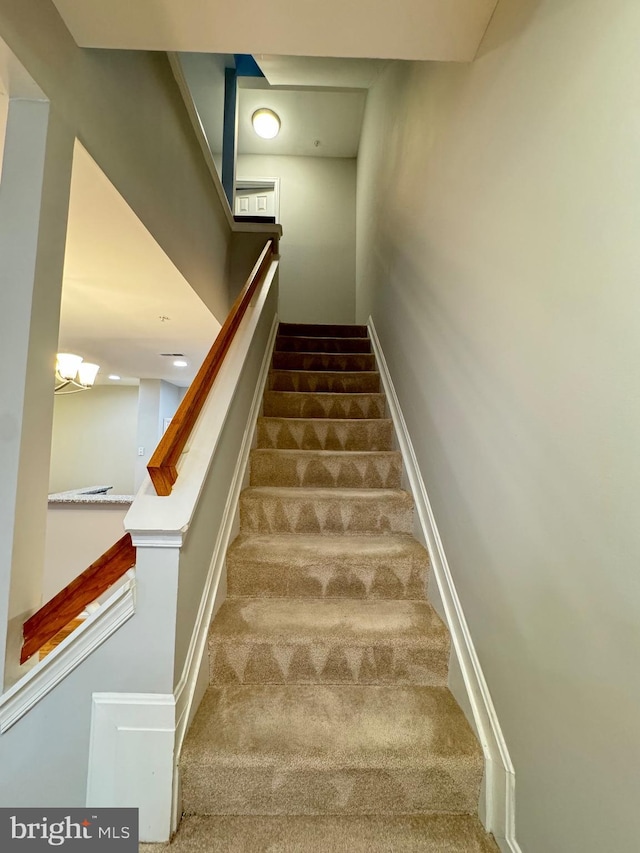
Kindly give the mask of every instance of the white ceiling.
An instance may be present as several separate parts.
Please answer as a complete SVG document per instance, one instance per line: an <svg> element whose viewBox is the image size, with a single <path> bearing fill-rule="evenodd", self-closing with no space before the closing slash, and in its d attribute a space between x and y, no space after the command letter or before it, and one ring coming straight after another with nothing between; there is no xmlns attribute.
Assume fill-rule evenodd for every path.
<svg viewBox="0 0 640 853"><path fill-rule="evenodd" d="M351 92L329 92L309 90L251 89L240 88L238 102L238 153L338 157L357 157L358 148L366 95L365 91ZM273 109L281 119L281 131L275 139L265 140L257 136L252 127L251 118L253 112L262 107Z"/></svg>
<svg viewBox="0 0 640 853"><path fill-rule="evenodd" d="M189 384L220 329L220 325L85 150L77 142L74 158L64 274L59 344L59 351L76 352L86 360L100 364L99 382L111 384L106 378L109 373L119 374L125 382L142 378L164 379L180 386ZM171 358L160 357L163 352L185 354L190 367L182 369L173 367Z"/></svg>
<svg viewBox="0 0 640 853"><path fill-rule="evenodd" d="M295 4L288 0L178 0L53 0L77 43L83 47L312 56L468 61L473 59L496 4L496 0L327 0L308 0L303 4Z"/></svg>
<svg viewBox="0 0 640 853"><path fill-rule="evenodd" d="M309 87L367 89L373 85L387 63L387 60L322 57L285 56L261 54L253 57L272 86L302 86Z"/></svg>

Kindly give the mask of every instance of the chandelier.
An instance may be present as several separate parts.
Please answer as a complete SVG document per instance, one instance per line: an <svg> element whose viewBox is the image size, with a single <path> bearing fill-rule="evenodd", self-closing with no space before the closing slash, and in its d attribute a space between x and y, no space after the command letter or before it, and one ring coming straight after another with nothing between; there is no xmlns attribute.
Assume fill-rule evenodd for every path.
<svg viewBox="0 0 640 853"><path fill-rule="evenodd" d="M67 394L87 390L93 386L99 369L97 364L84 362L82 357L71 353L57 353L55 379L55 394Z"/></svg>

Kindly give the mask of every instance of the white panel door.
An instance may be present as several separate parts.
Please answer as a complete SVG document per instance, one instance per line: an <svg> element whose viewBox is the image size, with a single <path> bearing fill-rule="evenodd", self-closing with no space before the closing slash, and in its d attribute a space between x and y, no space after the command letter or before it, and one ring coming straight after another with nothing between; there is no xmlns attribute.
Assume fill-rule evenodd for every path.
<svg viewBox="0 0 640 853"><path fill-rule="evenodd" d="M235 215L240 216L268 216L273 217L276 215L275 208L275 192L273 188L257 187L259 188L236 188L235 211Z"/></svg>

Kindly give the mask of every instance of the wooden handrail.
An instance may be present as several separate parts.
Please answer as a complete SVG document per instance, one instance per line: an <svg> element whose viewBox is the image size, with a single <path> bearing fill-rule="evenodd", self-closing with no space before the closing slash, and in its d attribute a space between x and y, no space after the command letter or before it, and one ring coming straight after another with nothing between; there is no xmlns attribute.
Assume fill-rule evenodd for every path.
<svg viewBox="0 0 640 853"><path fill-rule="evenodd" d="M21 664L27 660L72 620L80 614L86 606L98 598L131 568L136 564L136 550L132 543L130 534L127 533L73 581L25 622L23 628L23 643L20 660Z"/></svg>
<svg viewBox="0 0 640 853"><path fill-rule="evenodd" d="M234 337L238 327L257 288L267 271L274 253L274 240L268 240L250 276L236 300L212 347L195 377L152 456L147 469L157 494L161 496L170 495L177 478L177 464Z"/></svg>

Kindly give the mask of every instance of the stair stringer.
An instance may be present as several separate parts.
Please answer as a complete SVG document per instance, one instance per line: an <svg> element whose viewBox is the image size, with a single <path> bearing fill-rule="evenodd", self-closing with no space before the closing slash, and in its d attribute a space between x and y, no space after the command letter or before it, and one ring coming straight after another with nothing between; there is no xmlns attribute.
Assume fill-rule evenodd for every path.
<svg viewBox="0 0 640 853"><path fill-rule="evenodd" d="M413 446L373 320L369 316L368 325L372 347L380 374L383 392L386 396L388 415L393 421L399 449L402 454L408 491L412 493L415 504L415 536L429 551L432 574L438 589L430 589L429 598L445 621L451 636L451 654L454 667L450 667L450 689L476 732L484 753L485 771L479 812L480 818L487 831L493 833L502 853L522 853L515 836L515 771L454 582ZM451 677L451 670L455 674L457 667L462 680Z"/></svg>
<svg viewBox="0 0 640 853"><path fill-rule="evenodd" d="M255 443L257 418L260 414L279 323L279 319L276 312L266 346L246 424L245 430L212 556L197 618L182 674L175 691L176 719L171 827L173 833L177 830L181 812L180 758L185 735L202 699L209 677L208 635L213 618L226 597L226 586L224 573L227 549L239 530L239 499L241 491L248 485L250 452Z"/></svg>

